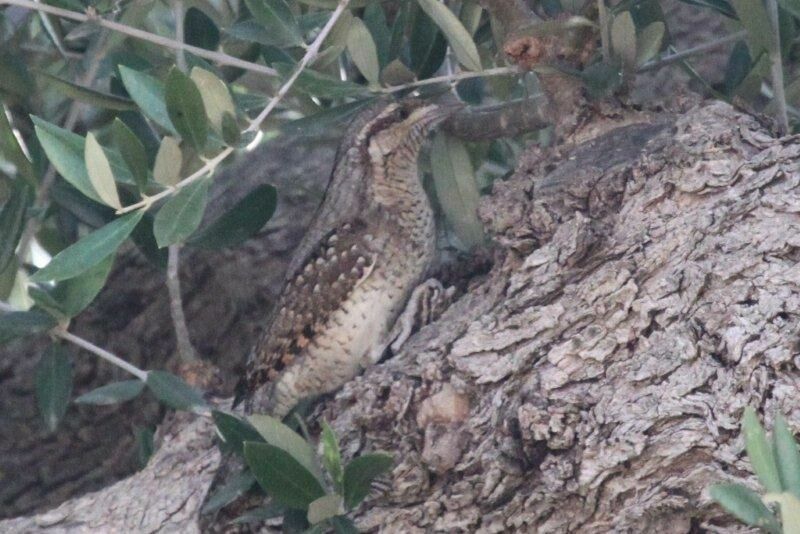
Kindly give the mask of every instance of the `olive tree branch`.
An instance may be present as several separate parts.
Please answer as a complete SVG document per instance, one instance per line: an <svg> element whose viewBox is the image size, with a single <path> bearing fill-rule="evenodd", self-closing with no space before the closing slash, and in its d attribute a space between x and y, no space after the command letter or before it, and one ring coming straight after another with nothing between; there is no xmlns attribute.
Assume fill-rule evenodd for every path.
<svg viewBox="0 0 800 534"><path fill-rule="evenodd" d="M58 16L64 18L80 22L92 22L100 26L134 38L146 41L172 49L187 51L197 56L222 64L240 68L254 72L271 76L277 76L277 71L269 67L237 58L224 53L211 51L129 26L113 21L104 19L96 15L90 15L28 0L0 0L0 5L13 5Z"/></svg>
<svg viewBox="0 0 800 534"><path fill-rule="evenodd" d="M324 41L337 21L348 5L350 0L341 0L327 22L308 49L289 77L280 88L264 109L250 124L243 133L249 133L258 131L261 125L278 104L285 96L308 64L316 58ZM117 214L122 214L140 209L147 209L159 200L168 196L212 172L229 155L235 150L231 147L227 147L214 157L206 161L202 167L176 184L154 195L145 197L140 201L117 210Z"/></svg>

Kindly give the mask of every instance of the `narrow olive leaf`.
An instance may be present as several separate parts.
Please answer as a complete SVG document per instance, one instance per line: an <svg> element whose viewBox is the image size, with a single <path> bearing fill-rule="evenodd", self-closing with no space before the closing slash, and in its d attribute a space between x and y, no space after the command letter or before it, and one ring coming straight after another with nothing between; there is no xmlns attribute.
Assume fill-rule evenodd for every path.
<svg viewBox="0 0 800 534"><path fill-rule="evenodd" d="M200 513L203 514L209 514L221 509L236 500L250 490L250 489L256 482L256 478L248 471L239 473L225 484L214 492L206 501Z"/></svg>
<svg viewBox="0 0 800 534"><path fill-rule="evenodd" d="M155 449L154 444L154 430L147 427L135 428L135 435L137 447L137 454L139 466L143 469L147 464L149 460L152 456Z"/></svg>
<svg viewBox="0 0 800 534"><path fill-rule="evenodd" d="M293 13L287 3L283 0L245 0L247 6L256 20L264 27L274 40L273 45L281 47L303 45L303 40L299 27Z"/></svg>
<svg viewBox="0 0 800 534"><path fill-rule="evenodd" d="M410 20L410 34L408 40L408 45L410 65L419 78L423 79L431 76L441 67L447 52L447 41L442 32L433 20L414 4L407 3L408 6L415 6L408 16ZM399 57L403 55L398 51Z"/></svg>
<svg viewBox="0 0 800 534"><path fill-rule="evenodd" d="M156 398L167 406L177 410L193 411L197 408L206 408L206 403L201 393L191 387L179 377L173 374L163 371L154 370L147 372L147 376L146 385Z"/></svg>
<svg viewBox="0 0 800 534"><path fill-rule="evenodd" d="M153 230L157 243L160 248L184 241L197 229L202 219L206 206L210 179L200 179L178 190L160 209L154 219Z"/></svg>
<svg viewBox="0 0 800 534"><path fill-rule="evenodd" d="M293 120L283 124L281 128L282 132L286 134L301 135L313 135L327 129L342 126L360 110L375 102L375 97L368 97L327 109L300 119Z"/></svg>
<svg viewBox="0 0 800 534"><path fill-rule="evenodd" d="M37 177L32 164L22 149L5 112L0 113L0 155L15 166L19 175L26 180L29 185L35 186L37 182Z"/></svg>
<svg viewBox="0 0 800 534"><path fill-rule="evenodd" d="M245 241L261 229L274 214L277 204L277 194L274 186L266 184L257 187L249 193L232 208L213 222L199 231L189 239L188 244L204 248L221 248L235 246Z"/></svg>
<svg viewBox="0 0 800 534"><path fill-rule="evenodd" d="M175 127L172 123L167 110L164 87L163 83L156 78L120 64L119 70L125 89L133 100L146 116L171 133L176 133Z"/></svg>
<svg viewBox="0 0 800 534"><path fill-rule="evenodd" d="M153 176L155 181L160 184L167 186L172 186L176 184L180 181L180 173L182 165L182 152L177 140L173 137L167 136L162 139L154 164Z"/></svg>
<svg viewBox="0 0 800 534"><path fill-rule="evenodd" d="M747 39L750 49L752 57L756 57L763 52L772 52L773 44L773 31L764 3L762 2L750 0L731 0L739 20L747 32Z"/></svg>
<svg viewBox="0 0 800 534"><path fill-rule="evenodd" d="M774 452L781 482L784 489L792 493L800 499L800 454L798 451L798 446L785 418L781 414L776 414L773 430L773 440Z"/></svg>
<svg viewBox="0 0 800 534"><path fill-rule="evenodd" d="M391 455L384 453L372 453L360 456L354 459L345 467L343 480L344 498L346 508L350 510L354 508L369 494L373 480L386 472L391 468L393 460Z"/></svg>
<svg viewBox="0 0 800 534"><path fill-rule="evenodd" d="M141 393L145 386L144 382L140 380L126 380L112 383L99 387L76 398L74 402L78 404L105 405L111 405L121 403L135 398Z"/></svg>
<svg viewBox="0 0 800 534"><path fill-rule="evenodd" d="M619 58L625 70L629 71L635 68L637 51L636 48L636 28L630 11L626 11L614 17L611 30L611 40L614 56Z"/></svg>
<svg viewBox="0 0 800 534"><path fill-rule="evenodd" d="M177 68L173 67L168 74L165 91L165 99L169 116L171 121L181 136L200 152L204 149L208 132L208 123L202 96L194 82Z"/></svg>
<svg viewBox="0 0 800 534"><path fill-rule="evenodd" d="M751 526L759 526L774 534L781 534L781 529L774 515L764 504L758 494L739 484L716 484L711 487L709 492L712 498L726 510L738 519Z"/></svg>
<svg viewBox="0 0 800 534"><path fill-rule="evenodd" d="M248 417L249 421L267 443L286 452L306 470L320 480L322 479L313 449L304 438L277 419L266 415L253 415Z"/></svg>
<svg viewBox="0 0 800 534"><path fill-rule="evenodd" d="M195 7L191 7L186 12L184 19L184 37L187 44L213 51L217 50L220 40L220 33L218 28L213 19L207 15L201 10Z"/></svg>
<svg viewBox="0 0 800 534"><path fill-rule="evenodd" d="M218 433L227 448L239 455L243 455L243 445L244 441L263 441L263 439L256 429L246 421L225 413L214 410L212 416Z"/></svg>
<svg viewBox="0 0 800 534"><path fill-rule="evenodd" d="M267 505L249 510L230 522L231 525L244 524L249 524L253 523L258 524L265 522L267 520L283 516L283 529L287 532L295 532L288 529L286 518L287 512L292 511L279 504L275 503L271 503Z"/></svg>
<svg viewBox="0 0 800 534"><path fill-rule="evenodd" d="M477 0L467 0L462 3L462 7L459 14L459 18L470 35L474 35L479 26L483 11L482 7Z"/></svg>
<svg viewBox="0 0 800 534"><path fill-rule="evenodd" d="M71 99L102 108L120 111L137 110L136 104L132 100L92 89L88 88L43 71L35 73L48 80L57 90Z"/></svg>
<svg viewBox="0 0 800 534"><path fill-rule="evenodd" d="M381 67L385 66L389 61L392 33L389 28L383 6L379 3L371 3L365 9L363 13L363 21L368 29L375 44L377 52L378 62Z"/></svg>
<svg viewBox="0 0 800 534"><path fill-rule="evenodd" d="M380 81L388 87L401 85L410 83L416 80L415 74L399 59L391 60L382 71L380 77Z"/></svg>
<svg viewBox="0 0 800 534"><path fill-rule="evenodd" d="M312 525L316 525L322 522L344 513L343 500L342 496L337 494L332 494L320 497L309 504L307 516L308 522Z"/></svg>
<svg viewBox="0 0 800 534"><path fill-rule="evenodd" d="M221 124L221 132L224 142L229 146L235 147L239 144L242 138L242 133L235 118L229 112L222 115Z"/></svg>
<svg viewBox="0 0 800 534"><path fill-rule="evenodd" d="M434 138L431 150L431 163L436 194L446 217L459 240L468 248L479 244L484 238L482 226L477 217L477 210L479 199L479 192L474 171L467 149L461 141L444 133L438 133Z"/></svg>
<svg viewBox="0 0 800 534"><path fill-rule="evenodd" d="M773 453L773 449L768 443L765 432L758 419L755 410L749 406L745 409L742 426L742 430L745 441L745 447L754 472L768 493L780 493L783 489Z"/></svg>
<svg viewBox="0 0 800 534"><path fill-rule="evenodd" d="M11 312L0 314L0 344L5 343L15 338L47 332L58 324L56 319L51 315L40 310L34 309L29 311Z"/></svg>
<svg viewBox="0 0 800 534"><path fill-rule="evenodd" d="M102 203L102 200L96 192L90 181L86 168L84 156L84 138L32 115L37 137L51 163L63 178L82 193L93 200Z"/></svg>
<svg viewBox="0 0 800 534"><path fill-rule="evenodd" d="M114 254L111 254L95 266L75 277L64 281L56 286L52 294L57 303L60 310L68 317L73 317L85 309L95 298L104 286L113 264Z"/></svg>
<svg viewBox="0 0 800 534"><path fill-rule="evenodd" d="M436 0L417 0L420 7L436 24L442 31L446 37L458 61L469 70L480 71L481 67L480 57L476 46L470 34L459 20L445 4Z"/></svg>
<svg viewBox="0 0 800 534"><path fill-rule="evenodd" d="M16 257L13 257L4 270L0 271L0 300L7 301L9 298L16 284L19 271L19 265Z"/></svg>
<svg viewBox="0 0 800 534"><path fill-rule="evenodd" d="M223 129L223 117L227 114L235 118L236 114L236 110L229 91L225 83L212 73L198 67L194 67L191 72L190 76L196 85L201 95L206 114L213 128L218 132L222 133Z"/></svg>
<svg viewBox="0 0 800 534"><path fill-rule="evenodd" d="M97 141L93 133L89 132L86 137L84 157L88 175L93 187L103 202L108 205L116 209L121 209L121 205L118 194L111 167L103 149Z"/></svg>
<svg viewBox="0 0 800 534"><path fill-rule="evenodd" d="M136 184L140 192L144 192L147 186L148 174L148 159L144 146L138 138L128 126L117 117L112 124L112 130L113 142L132 174Z"/></svg>
<svg viewBox="0 0 800 534"><path fill-rule="evenodd" d="M779 494L766 494L763 498L764 503L769 504L778 504L781 519L781 523L783 527L783 534L800 534L800 500L794 494L786 492Z"/></svg>
<svg viewBox="0 0 800 534"><path fill-rule="evenodd" d="M12 182L8 198L0 210L0 272L5 271L15 258L15 252L25 224L25 215L34 198L34 190L29 184L21 179ZM0 115L4 114L0 109Z"/></svg>
<svg viewBox="0 0 800 534"><path fill-rule="evenodd" d="M343 477L343 472L341 462L341 454L337 438L327 422L322 421L321 446L322 444L322 459L325 467L337 491L342 491Z"/></svg>
<svg viewBox="0 0 800 534"><path fill-rule="evenodd" d="M361 85L352 82L340 80L314 71L304 70L298 77L294 85L297 90L316 96L327 98L340 98L363 95L368 92L368 89ZM272 66L284 77L289 77L293 71L294 66L286 63L276 63Z"/></svg>
<svg viewBox="0 0 800 534"><path fill-rule="evenodd" d="M67 349L59 344L52 344L43 354L37 366L36 373L36 393L37 403L47 432L55 431L67 410L72 389L72 370Z"/></svg>
<svg viewBox="0 0 800 534"><path fill-rule="evenodd" d="M380 70L376 44L370 32L362 20L358 18L354 18L348 32L346 43L347 49L353 61L358 69L364 77L371 85L375 85L379 84L379 78Z"/></svg>
<svg viewBox="0 0 800 534"><path fill-rule="evenodd" d="M258 482L274 501L288 507L303 510L307 508L310 503L325 495L324 489L317 478L288 452L267 443L244 442L244 455L247 463Z"/></svg>
<svg viewBox="0 0 800 534"><path fill-rule="evenodd" d="M657 55L661 48L666 29L665 24L661 21L657 21L650 24L643 29L637 39L636 50L636 66L640 67Z"/></svg>
<svg viewBox="0 0 800 534"><path fill-rule="evenodd" d="M123 215L106 225L84 237L74 244L58 253L47 265L35 273L31 278L32 282L57 281L69 279L87 271L101 262L116 251L119 246L124 242L144 215L144 211L140 210Z"/></svg>
<svg viewBox="0 0 800 534"><path fill-rule="evenodd" d="M360 532L356 527L352 520L351 520L345 516L336 516L338 517L331 518L330 522L336 534L359 534Z"/></svg>

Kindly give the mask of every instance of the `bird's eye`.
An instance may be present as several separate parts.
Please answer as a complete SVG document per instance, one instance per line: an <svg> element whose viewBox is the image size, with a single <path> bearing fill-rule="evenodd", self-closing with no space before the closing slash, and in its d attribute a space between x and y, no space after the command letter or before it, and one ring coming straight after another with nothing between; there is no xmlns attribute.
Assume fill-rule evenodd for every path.
<svg viewBox="0 0 800 534"><path fill-rule="evenodd" d="M400 120L406 120L410 115L410 111L406 108L400 108L398 111L399 116Z"/></svg>

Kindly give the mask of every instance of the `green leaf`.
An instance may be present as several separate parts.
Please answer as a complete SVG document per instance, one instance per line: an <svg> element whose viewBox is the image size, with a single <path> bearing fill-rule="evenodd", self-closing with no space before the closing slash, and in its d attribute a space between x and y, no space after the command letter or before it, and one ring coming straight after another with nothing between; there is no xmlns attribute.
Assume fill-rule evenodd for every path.
<svg viewBox="0 0 800 534"><path fill-rule="evenodd" d="M338 516L331 519L330 522L333 527L336 534L359 534L359 531L354 524L350 519L344 516Z"/></svg>
<svg viewBox="0 0 800 534"><path fill-rule="evenodd" d="M775 418L773 433L773 439L774 453L779 473L781 484L785 490L793 493L796 497L800 497L800 455L794 436L788 426L786 419L778 413Z"/></svg>
<svg viewBox="0 0 800 534"><path fill-rule="evenodd" d="M167 135L162 139L156 156L153 173L154 179L157 183L167 186L172 186L177 184L180 180L180 173L182 165L182 152L176 139Z"/></svg>
<svg viewBox="0 0 800 534"><path fill-rule="evenodd" d="M458 61L469 70L478 71L482 69L479 55L475 44L471 36L461 22L445 4L437 0L417 0L420 7L436 24L442 31L446 37Z"/></svg>
<svg viewBox="0 0 800 534"><path fill-rule="evenodd" d="M747 32L749 45L752 57L756 57L763 52L773 52L773 41L772 37L774 31L770 23L766 8L763 2L759 0L731 0L739 20Z"/></svg>
<svg viewBox="0 0 800 534"><path fill-rule="evenodd" d="M206 179L200 179L181 188L163 205L155 217L153 228L156 241L161 248L177 243L182 242L196 230L202 220L206 205L210 181Z"/></svg>
<svg viewBox="0 0 800 534"><path fill-rule="evenodd" d="M380 70L376 45L369 30L361 19L357 18L353 18L347 37L346 46L349 53L353 61L366 80L372 85L378 85Z"/></svg>
<svg viewBox="0 0 800 534"><path fill-rule="evenodd" d="M309 504L325 494L324 489L317 478L288 452L267 443L244 442L244 455L247 463L262 488L272 497L274 501L288 507L303 510L307 508Z"/></svg>
<svg viewBox="0 0 800 534"><path fill-rule="evenodd" d="M136 428L135 433L137 448L137 454L140 468L145 468L155 449L154 444L154 431L150 428L144 427L142 428Z"/></svg>
<svg viewBox="0 0 800 534"><path fill-rule="evenodd" d="M133 110L137 109L136 105L132 100L92 89L85 87L44 71L40 71L36 73L48 80L58 91L71 99L101 108L109 109L119 111Z"/></svg>
<svg viewBox="0 0 800 534"><path fill-rule="evenodd" d="M283 133L297 135L312 135L330 128L342 126L359 111L363 109L367 106L375 102L375 98L364 98L359 100L327 109L306 117L284 123L281 128Z"/></svg>
<svg viewBox="0 0 800 534"><path fill-rule="evenodd" d="M444 36L432 19L423 12L420 7L416 6L411 12L411 27L409 39L409 49L410 65L419 78L423 79L431 76L439 69L443 62L447 51L447 42ZM408 2L409 6L415 5Z"/></svg>
<svg viewBox="0 0 800 534"><path fill-rule="evenodd" d="M313 449L306 440L276 418L266 415L250 415L248 420L268 444L287 452L306 470L320 480L322 479Z"/></svg>
<svg viewBox="0 0 800 534"><path fill-rule="evenodd" d="M710 496L730 513L738 519L751 526L760 526L774 534L780 534L781 530L776 519L769 509L765 506L758 494L739 484L715 484L710 489Z"/></svg>
<svg viewBox="0 0 800 534"><path fill-rule="evenodd" d="M769 493L782 493L782 486L772 449L767 440L765 432L759 421L754 409L749 406L745 409L742 426L742 430L744 437L746 450L754 471L759 480Z"/></svg>
<svg viewBox="0 0 800 534"><path fill-rule="evenodd" d="M144 215L144 211L138 210L121 216L110 223L93 232L59 253L44 267L35 273L31 278L32 282L57 281L69 279L89 270L114 253L130 234Z"/></svg>
<svg viewBox="0 0 800 534"><path fill-rule="evenodd" d="M15 252L25 225L25 215L34 198L34 189L20 178L12 182L8 198L0 210L0 272L5 271L15 258ZM4 114L0 109L0 115Z"/></svg>
<svg viewBox="0 0 800 534"><path fill-rule="evenodd" d="M257 187L249 193L232 208L212 223L199 231L187 242L194 246L214 249L234 246L243 242L259 231L274 214L277 204L277 198L276 189L271 185L266 184Z"/></svg>
<svg viewBox="0 0 800 534"><path fill-rule="evenodd" d="M74 402L78 404L105 405L111 405L128 401L133 399L139 395L145 387L145 383L140 380L126 380L112 383L102 386L84 394L75 399Z"/></svg>
<svg viewBox="0 0 800 534"><path fill-rule="evenodd" d="M225 83L212 73L206 70L196 67L191 70L191 78L196 85L201 95L206 114L211 124L218 132L222 132L223 117L227 114L235 118L236 114L236 110L229 91Z"/></svg>
<svg viewBox="0 0 800 534"><path fill-rule="evenodd" d="M436 194L446 217L458 238L466 248L470 248L482 242L484 238L482 226L476 215L479 199L479 192L473 167L467 150L463 142L444 133L438 133L434 138L431 150L431 163Z"/></svg>
<svg viewBox="0 0 800 534"><path fill-rule="evenodd" d="M175 127L172 123L166 107L164 85L156 78L122 65L118 65L123 84L128 93L144 114L170 133L176 133Z"/></svg>
<svg viewBox="0 0 800 534"><path fill-rule="evenodd" d="M201 10L195 7L190 7L186 12L184 20L184 39L187 44L213 51L215 51L219 45L220 39L220 32L213 20Z"/></svg>
<svg viewBox="0 0 800 534"><path fill-rule="evenodd" d="M55 168L64 179L86 196L98 202L103 202L92 185L86 169L84 157L84 139L75 134L32 115L36 134L48 158Z"/></svg>
<svg viewBox="0 0 800 534"><path fill-rule="evenodd" d="M201 394L196 390L188 385L179 377L173 374L163 371L154 370L147 372L147 377L146 384L152 393L163 403L169 407L177 410L196 411L196 408L206 408L206 403Z"/></svg>
<svg viewBox="0 0 800 534"><path fill-rule="evenodd" d="M283 516L283 527L284 531L289 532L286 528L287 524L286 519L286 513L291 511L276 503L270 503L268 505L249 510L230 522L230 524L238 524L261 523L269 519Z"/></svg>
<svg viewBox="0 0 800 534"><path fill-rule="evenodd" d="M32 90L35 90L34 80L29 73L29 68L15 47L9 46L0 55L0 93L5 92L25 100L32 95Z"/></svg>
<svg viewBox="0 0 800 534"><path fill-rule="evenodd" d="M202 96L194 82L174 66L169 72L166 83L165 96L167 110L171 121L180 135L192 145L198 152L202 152L206 142L208 131L208 124Z"/></svg>
<svg viewBox="0 0 800 534"><path fill-rule="evenodd" d="M84 157L88 175L91 183L98 195L105 204L117 209L122 209L110 164L103 149L97 141L93 133L89 132L86 137Z"/></svg>
<svg viewBox="0 0 800 534"><path fill-rule="evenodd" d="M224 142L229 146L236 147L240 142L242 138L242 133L235 119L231 114L226 113L222 115L221 124L221 131Z"/></svg>
<svg viewBox="0 0 800 534"><path fill-rule="evenodd" d="M0 271L0 300L4 300L7 301L15 286L19 272L19 265L16 258L12 256L12 260L8 264L4 270Z"/></svg>
<svg viewBox="0 0 800 534"><path fill-rule="evenodd" d="M623 67L626 71L630 71L635 68L637 51L636 42L636 28L630 11L625 11L613 17L611 32L611 38L612 46L615 57L619 59Z"/></svg>
<svg viewBox="0 0 800 534"><path fill-rule="evenodd" d="M256 429L246 421L225 413L216 410L211 413L217 429L217 431L226 447L241 456L243 453L243 443L246 441L259 442L264 440Z"/></svg>
<svg viewBox="0 0 800 534"><path fill-rule="evenodd" d="M21 147L18 140L14 134L13 129L5 112L0 113L0 155L15 166L20 177L26 180L30 186L36 186L36 174L30 161Z"/></svg>
<svg viewBox="0 0 800 534"><path fill-rule="evenodd" d="M650 24L643 29L637 39L636 50L636 67L641 66L656 56L661 48L666 29L665 23L658 21Z"/></svg>
<svg viewBox="0 0 800 534"><path fill-rule="evenodd" d="M29 311L11 312L0 314L0 344L2 344L19 337L43 333L48 331L57 325L56 319L50 315L42 311L34 309Z"/></svg>
<svg viewBox="0 0 800 534"><path fill-rule="evenodd" d="M581 77L586 85L587 91L589 95L592 99L600 99L610 95L622 85L622 75L620 66L600 62L590 65L582 71Z"/></svg>
<svg viewBox="0 0 800 534"><path fill-rule="evenodd" d="M252 486L257 482L255 478L250 471L245 471L238 474L225 484L214 492L206 501L200 513L203 514L208 514L216 512L239 498L249 491Z"/></svg>
<svg viewBox="0 0 800 534"><path fill-rule="evenodd" d="M250 10L257 22L261 24L274 41L270 44L280 47L303 45L303 39L294 15L285 0L245 0L247 6Z"/></svg>
<svg viewBox="0 0 800 534"><path fill-rule="evenodd" d="M314 71L304 70L298 77L294 85L297 90L316 96L327 98L340 98L363 95L367 93L368 89L352 82L344 81ZM291 75L295 67L293 65L285 63L275 63L274 68L285 78Z"/></svg>
<svg viewBox="0 0 800 534"><path fill-rule="evenodd" d="M384 9L380 3L370 3L365 9L363 15L363 21L368 29L375 44L379 63L381 67L385 66L389 61L392 33L388 25Z"/></svg>
<svg viewBox="0 0 800 534"><path fill-rule="evenodd" d="M369 493L371 489L371 484L374 479L386 472L391 468L393 460L391 455L384 453L373 453L360 456L354 459L345 467L343 481L345 505L348 510L355 508Z"/></svg>
<svg viewBox="0 0 800 534"><path fill-rule="evenodd" d="M36 373L36 394L37 402L45 427L49 433L55 431L67 410L72 389L72 369L69 359L69 354L65 348L58 344L52 344L43 354L37 366Z"/></svg>
<svg viewBox="0 0 800 534"><path fill-rule="evenodd" d="M321 443L323 452L322 457L323 463L337 491L342 491L343 483L343 474L341 462L341 454L338 442L334 432L330 427L327 422L322 421Z"/></svg>
<svg viewBox="0 0 800 534"><path fill-rule="evenodd" d="M53 290L53 296L59 304L59 309L68 317L74 317L89 305L103 288L113 264L114 254L110 254L96 265L77 276L64 281Z"/></svg>
<svg viewBox="0 0 800 534"><path fill-rule="evenodd" d="M342 496L337 494L332 494L323 496L310 503L308 508L307 519L310 524L315 525L344 513Z"/></svg>
<svg viewBox="0 0 800 534"><path fill-rule="evenodd" d="M115 118L112 127L112 134L114 143L121 156L131 172L139 191L144 192L147 186L148 172L148 159L144 146L138 138L128 126L118 118Z"/></svg>
<svg viewBox="0 0 800 534"><path fill-rule="evenodd" d="M781 520L783 527L783 534L800 534L800 500L791 493L786 492L779 494L768 494L764 496L762 500L767 504L778 504Z"/></svg>

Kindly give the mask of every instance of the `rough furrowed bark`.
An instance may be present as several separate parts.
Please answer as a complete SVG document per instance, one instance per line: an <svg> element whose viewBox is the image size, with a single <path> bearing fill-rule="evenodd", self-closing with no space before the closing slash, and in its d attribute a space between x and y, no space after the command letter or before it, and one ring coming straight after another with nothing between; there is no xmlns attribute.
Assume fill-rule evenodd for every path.
<svg viewBox="0 0 800 534"><path fill-rule="evenodd" d="M599 119L556 152L528 151L511 179L497 184L479 212L498 248L495 265L437 320L413 337L398 356L371 368L317 408L315 417L330 420L348 456L381 448L396 457L387 492L371 497L355 515L360 529L393 532L687 532L699 528L728 532L735 527L706 494L709 483L751 478L738 428L743 407L754 404L770 419L775 410L785 414L795 430L800 424L797 402L800 300L800 139L772 140L755 120L717 102L672 115L622 111ZM216 463L208 422L182 418L143 472L97 493L84 496L38 516L0 522L0 530L192 531L193 515Z"/></svg>

